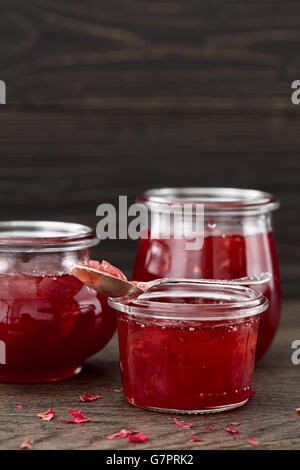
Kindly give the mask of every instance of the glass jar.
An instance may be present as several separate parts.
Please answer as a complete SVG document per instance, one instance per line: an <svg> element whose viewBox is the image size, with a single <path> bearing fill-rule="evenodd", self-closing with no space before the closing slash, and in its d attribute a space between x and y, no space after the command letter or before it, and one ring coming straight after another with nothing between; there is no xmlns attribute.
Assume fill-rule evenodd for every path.
<svg viewBox="0 0 300 470"><path fill-rule="evenodd" d="M109 299L110 305L118 311L118 328L121 372L123 388L126 399L133 405L157 411L181 413L205 413L229 410L245 404L251 395L251 386L255 357L259 319L259 314L267 308L269 302L260 292L244 287L233 285L209 284L201 281L171 280L157 286L152 287L145 293L136 298Z"/></svg>
<svg viewBox="0 0 300 470"><path fill-rule="evenodd" d="M256 360L260 359L266 352L270 346L278 327L281 308L281 288L271 219L272 211L279 206L278 202L271 194L259 191L227 188L167 188L150 190L144 193L139 201L146 205L151 215L150 225L142 231L135 264L134 279L141 281L148 281L158 278L167 277L190 278L232 279L267 271L272 274L271 282L258 287L269 300L270 307L261 317L259 331ZM163 209L175 204L180 208L192 203L204 204L203 238L203 246L197 250L186 250L186 238L175 238L171 233L169 239L156 235L160 232L159 225L164 226L168 221ZM174 217L173 228L176 222Z"/></svg>
<svg viewBox="0 0 300 470"><path fill-rule="evenodd" d="M116 314L109 306L106 299L95 292L69 273L73 264L79 261L89 261L91 247L99 242L95 234L89 227L77 224L58 222L0 222L0 382L44 382L60 380L73 376L81 371L85 359L99 351L111 339L116 327Z"/></svg>

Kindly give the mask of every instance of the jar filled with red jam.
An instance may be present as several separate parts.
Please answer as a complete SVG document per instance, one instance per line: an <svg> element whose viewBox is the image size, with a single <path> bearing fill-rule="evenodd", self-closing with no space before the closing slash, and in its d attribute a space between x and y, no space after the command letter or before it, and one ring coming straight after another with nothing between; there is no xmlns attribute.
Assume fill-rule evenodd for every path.
<svg viewBox="0 0 300 470"><path fill-rule="evenodd" d="M268 307L268 300L258 291L235 285L209 284L201 281L172 280L151 288L145 293L134 299L110 299L108 303L118 311L118 327L120 358L120 365L124 394L130 403L139 407L158 411L182 413L204 413L225 411L245 404L251 395L251 385L255 359L255 355L260 314Z"/></svg>
<svg viewBox="0 0 300 470"><path fill-rule="evenodd" d="M140 281L149 281L157 278L170 277L196 279L232 279L267 272L273 274L270 282L257 287L269 300L269 308L261 315L256 356L256 360L260 359L270 347L279 323L281 307L281 288L272 225L272 211L278 207L278 202L271 194L259 191L227 188L166 188L150 190L144 193L139 201L145 204L151 217L142 232L135 263L134 278ZM203 218L203 242L199 248L187 249L186 237L175 237L174 233L179 221L178 214L172 215L168 210L172 205L179 213L187 205L202 204L204 209ZM188 232L194 221L195 216L192 212L189 219L188 210L183 223ZM170 225L170 235L164 233L167 225Z"/></svg>
<svg viewBox="0 0 300 470"><path fill-rule="evenodd" d="M85 359L102 349L111 338L116 328L116 314L108 305L107 300L69 273L73 264L79 261L89 261L91 247L99 242L95 234L89 227L77 224L57 222L0 222L0 382L43 382L61 380L77 374L81 371Z"/></svg>

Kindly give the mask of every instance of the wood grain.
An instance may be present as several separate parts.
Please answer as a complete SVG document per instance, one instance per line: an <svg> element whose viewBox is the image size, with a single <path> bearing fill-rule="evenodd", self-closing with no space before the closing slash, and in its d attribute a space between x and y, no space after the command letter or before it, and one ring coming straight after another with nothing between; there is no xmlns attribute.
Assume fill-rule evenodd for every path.
<svg viewBox="0 0 300 470"><path fill-rule="evenodd" d="M56 219L82 222L95 226L98 220L95 215L97 206L103 202L118 203L118 195L128 195L130 203L146 188L166 186L225 186L257 188L272 191L280 200L283 206L275 215L275 229L285 295L299 296L300 264L300 250L299 246L300 226L297 215L300 203L300 161L298 153L299 123L288 115L283 117L266 114L231 113L219 114L195 113L117 112L109 111L76 113L72 111L30 110L6 109L0 113L0 199L1 219ZM109 259L130 273L133 265L136 245L133 241L103 241L96 251L96 256Z"/></svg>
<svg viewBox="0 0 300 470"><path fill-rule="evenodd" d="M189 416L178 418L194 425L191 429L182 429L175 425L171 415L145 411L135 408L127 403L122 394L114 390L121 388L117 358L117 344L114 340L100 353L88 361L82 374L75 379L53 384L31 385L0 384L0 398L2 405L0 409L0 449L17 449L26 437L34 442L33 449L164 449L244 449L255 448L248 444L247 438L257 438L261 444L254 449L300 449L299 415L294 412L299 403L299 390L300 382L299 367L291 363L291 342L300 338L300 331L298 319L300 306L299 302L290 302L285 304L281 327L272 348L256 369L254 380L254 388L257 394L247 405L237 410L221 414L205 416ZM123 428L137 429L150 437L150 441L143 444L128 443L127 439L108 440L107 435L118 431ZM82 408L91 421L84 426L62 423L60 417L68 415L68 408ZM104 398L92 403L81 403L78 396L85 392L102 394ZM49 422L43 422L37 417L37 413L45 411L52 406L56 412L56 418ZM241 432L237 441L224 430L231 422L240 422L239 428ZM198 433L204 441L203 443L190 443L189 437ZM211 432L204 428L209 424L215 429ZM24 410L17 409L16 404L24 406Z"/></svg>
<svg viewBox="0 0 300 470"><path fill-rule="evenodd" d="M1 74L8 86L8 99L11 104L35 106L68 106L97 109L175 109L269 109L285 111L290 109L290 86L292 81L299 78L300 6L295 0L276 1L216 0L212 2L200 2L193 0L155 1L111 0L107 2L89 1L13 0L6 2L2 0L0 4L2 8L0 34Z"/></svg>
<svg viewBox="0 0 300 470"><path fill-rule="evenodd" d="M118 194L127 194L131 201L146 188L164 186L222 186L253 187L274 192L282 202L282 209L276 214L275 223L285 295L299 296L300 266L300 225L298 220L300 175L299 108L291 103L291 82L299 77L300 5L296 0L274 1L216 0L212 2L123 0L98 1L0 0L0 78L7 83L7 105L0 108L0 219L31 218L74 220L96 225L95 210L100 202L116 202ZM96 252L97 256L107 257L130 273L136 248L133 242L104 242Z"/></svg>

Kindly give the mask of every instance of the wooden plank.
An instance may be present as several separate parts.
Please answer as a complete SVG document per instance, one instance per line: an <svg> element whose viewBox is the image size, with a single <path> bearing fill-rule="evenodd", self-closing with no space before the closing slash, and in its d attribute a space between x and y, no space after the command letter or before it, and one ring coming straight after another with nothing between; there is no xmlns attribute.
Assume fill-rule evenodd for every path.
<svg viewBox="0 0 300 470"><path fill-rule="evenodd" d="M290 83L299 77L300 6L292 0L283 2L222 0L211 2L185 1L159 2L120 0L98 2L35 0L25 3L19 0L11 0L2 6L0 38L1 49L1 79L7 82L9 103L34 106L50 106L101 109L188 109L262 109L289 110L291 106L290 97Z"/></svg>
<svg viewBox="0 0 300 470"><path fill-rule="evenodd" d="M300 171L299 146L299 120L290 115L281 116L270 113L198 113L114 112L110 111L76 113L72 111L27 110L9 109L0 112L0 199L1 219L55 219L83 222L95 226L97 222L96 209L101 202L117 203L119 195L128 195L130 203L145 189L152 187L175 186L219 186L250 187L273 191L282 202L282 209L275 214L275 225L285 294L299 296L300 264L299 237L300 227L298 219ZM132 268L136 243L128 241L108 241L101 244L95 256L107 258L120 265L129 273Z"/></svg>
<svg viewBox="0 0 300 470"><path fill-rule="evenodd" d="M285 304L282 324L272 349L256 368L254 380L254 388L258 394L245 406L233 412L206 416L188 416L180 419L193 424L192 430L179 428L174 423L171 415L144 411L127 404L122 394L113 390L121 388L117 358L117 346L116 341L111 342L101 353L88 361L82 374L75 379L53 384L32 385L0 384L0 398L2 405L0 409L0 449L16 449L26 437L34 441L34 449L155 449L250 449L247 438L256 438L261 442L257 449L299 449L300 438L299 425L299 416L294 412L299 403L299 367L291 363L291 342L300 338L298 315L300 306L299 302ZM128 443L127 439L107 440L107 435L118 431L123 428L137 429L150 437L150 441L143 444ZM61 423L60 416L67 416L68 408L82 408L92 420L84 426ZM92 403L81 403L78 396L85 392L102 394L104 398ZM43 422L35 415L46 410L52 406L56 412L56 418L49 422ZM231 422L240 422L239 428L241 433L237 441L224 430ZM189 437L198 433L204 441L203 443L190 443ZM213 425L214 431L205 430L205 425ZM16 409L20 403L25 410Z"/></svg>

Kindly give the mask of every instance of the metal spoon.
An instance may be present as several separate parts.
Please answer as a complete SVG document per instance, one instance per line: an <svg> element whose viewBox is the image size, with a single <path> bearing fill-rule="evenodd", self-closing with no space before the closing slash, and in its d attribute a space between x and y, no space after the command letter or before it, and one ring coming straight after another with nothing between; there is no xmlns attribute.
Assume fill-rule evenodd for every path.
<svg viewBox="0 0 300 470"><path fill-rule="evenodd" d="M129 282L115 277L109 274L86 266L78 265L74 265L71 271L71 274L78 278L84 283L98 292L111 298L134 296L139 296L146 291ZM263 284L269 281L272 276L270 273L259 273L261 274L230 280L195 279L180 279L187 281L201 281L210 284L238 285L242 286ZM169 282L178 282L178 279L170 278L163 278L152 281L143 283L147 286L146 290L154 286Z"/></svg>

